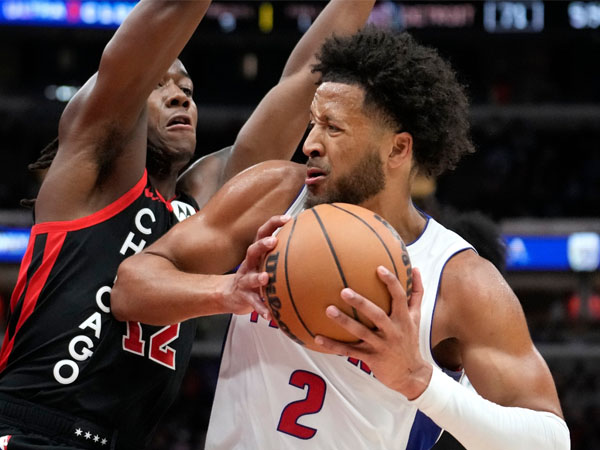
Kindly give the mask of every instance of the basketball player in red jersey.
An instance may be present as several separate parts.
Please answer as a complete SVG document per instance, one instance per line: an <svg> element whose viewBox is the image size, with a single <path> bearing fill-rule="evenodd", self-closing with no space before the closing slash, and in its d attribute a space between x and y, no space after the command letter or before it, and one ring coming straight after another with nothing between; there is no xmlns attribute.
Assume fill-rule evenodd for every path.
<svg viewBox="0 0 600 450"><path fill-rule="evenodd" d="M350 38L330 39L321 49L315 70L322 76L310 110L313 127L303 146L308 159L307 167L281 162L268 162L247 170L227 183L196 216L178 225L146 250L122 263L113 294L113 311L118 317L164 325L200 315L234 311L227 336L207 439L206 449L255 448L326 448L431 449L444 428L469 449L569 449L569 437L551 374L532 342L517 298L492 264L477 255L470 244L415 208L409 195L416 172L436 175L453 166L473 147L468 136L468 104L451 68L432 50L419 46L408 35L395 35L368 27ZM263 256L277 240L269 235L290 217L276 216L260 227L268 216L286 211L294 215L304 206L336 201L356 203L373 210L393 225L407 244L414 271L413 292L409 299L395 276L379 268L378 275L394 297L390 316L350 289L342 290L341 298L377 324L372 331L330 306L326 314L361 340L356 344L346 344L315 336L325 353L314 352L298 345L257 314L268 315L256 289L267 283L267 274L258 270ZM236 275L220 275L245 257ZM474 389L457 382L468 378Z"/></svg>
<svg viewBox="0 0 600 450"><path fill-rule="evenodd" d="M309 106L318 77L309 70L316 47L333 31L344 34L355 31L365 22L374 2L331 1L290 55L280 83L266 96L242 130L235 145L199 162L177 186L177 175L194 153L197 115L192 82L182 63L176 59L209 6L209 1L142 1L135 7L104 50L98 71L68 104L60 120L57 155L47 154L43 161L50 166L35 204L35 223L11 301L11 316L0 353L0 447L12 450L40 448L111 448L133 450L146 447L157 421L174 399L188 362L196 327L194 320L157 327L136 322L118 323L111 314L110 294L119 262L149 245L179 221L195 212L229 176L261 160L292 155L306 127Z"/></svg>

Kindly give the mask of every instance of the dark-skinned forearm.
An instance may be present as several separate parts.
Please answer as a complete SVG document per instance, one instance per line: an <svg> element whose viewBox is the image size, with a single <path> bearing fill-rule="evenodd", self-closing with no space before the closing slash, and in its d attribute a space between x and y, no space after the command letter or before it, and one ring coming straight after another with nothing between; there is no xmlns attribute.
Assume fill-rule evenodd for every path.
<svg viewBox="0 0 600 450"><path fill-rule="evenodd" d="M117 279L111 294L111 311L118 320L140 322L153 325L167 325L183 321L195 317L229 312L224 309L224 295L227 282L235 275L203 275L187 273L180 270L168 259L151 253L142 253L124 260L119 269Z"/></svg>

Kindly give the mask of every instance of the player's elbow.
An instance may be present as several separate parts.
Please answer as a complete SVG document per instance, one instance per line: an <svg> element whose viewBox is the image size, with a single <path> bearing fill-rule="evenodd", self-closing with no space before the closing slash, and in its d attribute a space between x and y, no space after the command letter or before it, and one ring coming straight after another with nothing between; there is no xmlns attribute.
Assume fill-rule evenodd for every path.
<svg viewBox="0 0 600 450"><path fill-rule="evenodd" d="M136 320L132 306L135 299L135 269L133 260L134 256L124 260L119 266L116 280L111 292L111 311L114 317L120 321L127 321Z"/></svg>

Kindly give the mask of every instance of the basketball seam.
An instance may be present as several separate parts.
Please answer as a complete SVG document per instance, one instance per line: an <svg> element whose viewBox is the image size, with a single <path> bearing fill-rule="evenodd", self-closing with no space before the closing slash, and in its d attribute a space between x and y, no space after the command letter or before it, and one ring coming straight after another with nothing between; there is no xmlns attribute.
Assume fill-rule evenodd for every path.
<svg viewBox="0 0 600 450"><path fill-rule="evenodd" d="M284 263L284 267L286 283L287 288L290 301L298 318L305 329L310 335L311 337L315 336L307 326L303 320L301 315L296 306L292 293L288 273L288 261L289 247L295 228L297 222L297 218L295 218L288 238L286 244Z"/></svg>
<svg viewBox="0 0 600 450"><path fill-rule="evenodd" d="M345 276L335 250L324 225L315 209L311 209L317 220L324 236L326 240L339 272L344 288L347 288L348 286ZM352 306L353 315L356 320L359 320L358 313L356 309Z"/></svg>
<svg viewBox="0 0 600 450"><path fill-rule="evenodd" d="M381 243L389 257L395 273L396 277L398 277L398 273L396 265L392 255L389 249L377 231L368 223L362 218L356 214L341 207L340 206L331 204L331 206L347 213L351 215L355 218L361 222L372 231Z"/></svg>

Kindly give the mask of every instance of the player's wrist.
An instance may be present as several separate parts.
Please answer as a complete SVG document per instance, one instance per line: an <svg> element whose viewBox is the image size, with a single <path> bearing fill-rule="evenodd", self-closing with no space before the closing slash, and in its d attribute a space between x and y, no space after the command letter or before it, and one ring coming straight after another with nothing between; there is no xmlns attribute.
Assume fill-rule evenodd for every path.
<svg viewBox="0 0 600 450"><path fill-rule="evenodd" d="M229 314L234 312L233 309L232 301L235 289L235 282L233 273L226 275L220 275L215 277L217 282L212 291L211 299L210 300L213 305L216 314Z"/></svg>
<svg viewBox="0 0 600 450"><path fill-rule="evenodd" d="M396 390L404 395L407 399L411 401L420 397L427 388L432 378L433 368L430 363L424 362L417 367L409 369L410 374L406 379L396 387Z"/></svg>

